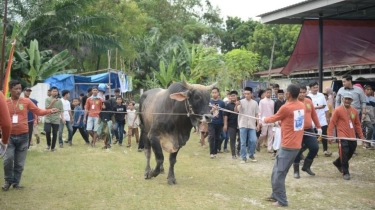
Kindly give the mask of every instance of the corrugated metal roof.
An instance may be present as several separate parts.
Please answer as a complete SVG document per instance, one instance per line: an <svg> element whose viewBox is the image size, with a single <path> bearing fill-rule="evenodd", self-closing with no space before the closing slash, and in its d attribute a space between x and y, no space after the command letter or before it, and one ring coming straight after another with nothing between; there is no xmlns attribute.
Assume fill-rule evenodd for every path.
<svg viewBox="0 0 375 210"><path fill-rule="evenodd" d="M275 10L265 13L258 15L255 17L260 17L270 14L286 9L296 7L294 6L298 6L306 3L308 2L315 1L317 0L307 0L297 3Z"/></svg>

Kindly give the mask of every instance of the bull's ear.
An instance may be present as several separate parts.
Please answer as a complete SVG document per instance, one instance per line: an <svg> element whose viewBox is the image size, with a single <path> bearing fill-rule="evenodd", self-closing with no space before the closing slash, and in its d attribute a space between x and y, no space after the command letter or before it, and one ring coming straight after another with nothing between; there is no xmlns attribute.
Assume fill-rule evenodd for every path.
<svg viewBox="0 0 375 210"><path fill-rule="evenodd" d="M178 101L183 101L187 99L188 98L187 96L187 92L180 92L176 93L170 94L170 98Z"/></svg>

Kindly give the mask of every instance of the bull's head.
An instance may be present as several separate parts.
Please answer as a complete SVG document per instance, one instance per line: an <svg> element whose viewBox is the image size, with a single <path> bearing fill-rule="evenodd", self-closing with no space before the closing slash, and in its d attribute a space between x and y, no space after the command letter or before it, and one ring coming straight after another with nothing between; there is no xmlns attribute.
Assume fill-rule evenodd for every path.
<svg viewBox="0 0 375 210"><path fill-rule="evenodd" d="M210 122L213 117L210 112L211 108L209 106L210 99L210 95L209 91L211 91L213 87L215 87L216 83L209 86L206 86L198 84L189 84L183 79L182 84L187 90L183 92L174 93L170 95L170 98L179 101L185 101L186 103L187 112L191 112L190 114L190 118L193 125L198 125L200 121L205 121Z"/></svg>

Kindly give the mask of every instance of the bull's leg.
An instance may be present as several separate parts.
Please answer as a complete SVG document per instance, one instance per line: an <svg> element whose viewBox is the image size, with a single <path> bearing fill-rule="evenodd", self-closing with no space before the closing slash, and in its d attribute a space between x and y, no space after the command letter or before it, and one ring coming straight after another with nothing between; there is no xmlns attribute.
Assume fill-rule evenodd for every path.
<svg viewBox="0 0 375 210"><path fill-rule="evenodd" d="M174 173L174 166L177 161L176 158L179 150L176 151L178 152L172 153L170 155L169 160L170 164L168 176L168 184L171 185L177 184Z"/></svg>
<svg viewBox="0 0 375 210"><path fill-rule="evenodd" d="M144 145L144 151L146 158L146 166L144 176L145 179L151 179L151 173L152 171L150 166L151 150L151 146L150 141L147 136L147 135L148 134L143 131L141 131L141 140L143 141Z"/></svg>
<svg viewBox="0 0 375 210"><path fill-rule="evenodd" d="M151 175L154 177L158 176L162 171L162 170L164 171L163 163L164 161L164 157L163 152L161 147L159 138L155 136L153 136L151 140L151 146L155 155L156 165L156 166L152 172Z"/></svg>

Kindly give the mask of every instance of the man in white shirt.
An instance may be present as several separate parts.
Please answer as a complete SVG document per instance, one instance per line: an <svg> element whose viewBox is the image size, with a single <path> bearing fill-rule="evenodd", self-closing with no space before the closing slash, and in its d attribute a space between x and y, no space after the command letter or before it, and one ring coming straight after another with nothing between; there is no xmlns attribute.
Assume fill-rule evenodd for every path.
<svg viewBox="0 0 375 210"><path fill-rule="evenodd" d="M323 135L327 135L328 122L327 121L327 115L329 110L325 98L324 94L318 92L319 86L317 82L314 82L309 85L310 89L310 93L307 95L311 98L313 103L321 126L322 132ZM323 137L321 137L321 139L323 147L324 154L327 158L333 154L328 151L328 149L327 138Z"/></svg>
<svg viewBox="0 0 375 210"><path fill-rule="evenodd" d="M62 119L60 120L59 131L59 144L60 148L63 148L63 144L62 135L64 127L65 124L68 130L68 138L66 142L67 144L68 142L71 147L72 143L72 135L73 131L72 126L70 119L74 119L72 117L71 108L71 104L69 100L68 100L70 97L70 91L66 90L63 90L62 93L62 99L61 99L63 106L63 111L64 119Z"/></svg>

